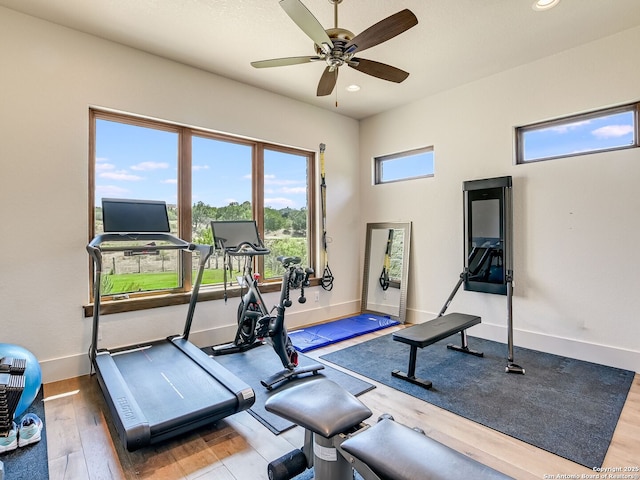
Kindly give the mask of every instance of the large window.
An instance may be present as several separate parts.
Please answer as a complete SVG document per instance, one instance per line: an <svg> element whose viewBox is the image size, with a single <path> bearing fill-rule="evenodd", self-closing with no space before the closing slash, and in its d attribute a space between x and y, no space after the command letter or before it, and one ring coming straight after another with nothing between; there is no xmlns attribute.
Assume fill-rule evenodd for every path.
<svg viewBox="0 0 640 480"><path fill-rule="evenodd" d="M426 177L432 177L434 174L434 152L433 147L427 147L399 153L376 157L374 159L374 183L378 184L394 182Z"/></svg>
<svg viewBox="0 0 640 480"><path fill-rule="evenodd" d="M314 219L314 153L190 128L91 109L90 176L90 238L102 231L101 202L103 198L122 198L166 201L172 233L190 242L213 244L210 222L214 220L237 220L256 219L261 236L272 254L256 258L255 268L266 282L278 280L282 274L276 258L280 255L301 256L305 265L313 266L315 238ZM150 306L161 305L159 298L186 296L191 288L197 262L172 250L156 255L127 256L122 253L105 253L102 290L107 300L143 300L156 299ZM207 263L202 285L213 286L222 283L224 275L223 255L217 251ZM233 282L240 266L233 263L226 277ZM208 288L200 292L206 299ZM215 298L215 287L208 298Z"/></svg>
<svg viewBox="0 0 640 480"><path fill-rule="evenodd" d="M598 152L639 147L638 116L639 103L617 107L604 109L592 112L516 128L516 162L520 164L531 162L586 154Z"/></svg>

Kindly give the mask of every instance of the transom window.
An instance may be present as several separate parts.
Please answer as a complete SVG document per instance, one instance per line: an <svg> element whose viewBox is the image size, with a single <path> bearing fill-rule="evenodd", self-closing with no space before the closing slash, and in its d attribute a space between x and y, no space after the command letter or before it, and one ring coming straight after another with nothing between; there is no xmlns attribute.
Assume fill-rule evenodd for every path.
<svg viewBox="0 0 640 480"><path fill-rule="evenodd" d="M531 162L635 147L639 147L638 118L639 103L605 109L516 128L516 162L520 164Z"/></svg>
<svg viewBox="0 0 640 480"><path fill-rule="evenodd" d="M210 222L214 220L256 220L260 234L272 254L256 258L255 272L260 272L263 281L277 281L282 275L277 255L301 256L304 264L313 267L315 238L314 219L314 153L146 119L91 109L90 114L91 139L90 146L90 239L102 232L101 198L122 198L166 201L168 208L171 232L184 240L205 244L213 244ZM103 290L106 300L133 299L152 295L189 293L198 259L191 260L190 255L171 251L161 251L156 255L141 255L129 256L116 252L104 253ZM203 279L203 286L215 286L224 280L223 252L216 252L209 260ZM240 266L232 264L226 278L234 283Z"/></svg>
<svg viewBox="0 0 640 480"><path fill-rule="evenodd" d="M434 174L434 152L433 147L427 147L399 153L376 157L374 159L374 184L380 184L433 176Z"/></svg>

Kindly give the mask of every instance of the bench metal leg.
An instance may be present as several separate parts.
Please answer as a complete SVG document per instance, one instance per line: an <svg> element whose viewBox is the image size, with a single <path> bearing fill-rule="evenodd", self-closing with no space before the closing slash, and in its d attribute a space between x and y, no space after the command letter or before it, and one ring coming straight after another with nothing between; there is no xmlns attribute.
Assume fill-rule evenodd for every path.
<svg viewBox="0 0 640 480"><path fill-rule="evenodd" d="M415 376L416 363L417 357L417 345L410 345L410 352L408 369L407 373L397 370L392 370L392 376L393 376L428 389L432 388L432 382ZM483 357L483 353L469 348L467 339L466 330L461 330L461 345L456 345L450 344L446 348L465 353L480 357Z"/></svg>
<svg viewBox="0 0 640 480"><path fill-rule="evenodd" d="M408 369L408 373L405 373L398 370L392 370L392 376L393 376L428 389L432 388L432 382L427 380L422 379L415 376L415 372L417 355L417 346L411 345L410 348L410 355Z"/></svg>
<svg viewBox="0 0 640 480"><path fill-rule="evenodd" d="M475 350L469 349L468 344L466 330L461 330L461 345L448 344L446 348L466 353L480 357L483 357L483 353Z"/></svg>

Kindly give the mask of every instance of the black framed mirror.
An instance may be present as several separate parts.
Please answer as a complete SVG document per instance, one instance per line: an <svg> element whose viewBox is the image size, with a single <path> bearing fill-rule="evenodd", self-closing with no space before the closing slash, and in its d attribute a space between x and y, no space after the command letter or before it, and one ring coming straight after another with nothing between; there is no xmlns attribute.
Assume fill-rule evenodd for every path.
<svg viewBox="0 0 640 480"><path fill-rule="evenodd" d="M508 282L512 271L512 206L511 194L512 180L510 176L463 182L465 212L465 266L466 278L464 284L465 290L506 295Z"/></svg>

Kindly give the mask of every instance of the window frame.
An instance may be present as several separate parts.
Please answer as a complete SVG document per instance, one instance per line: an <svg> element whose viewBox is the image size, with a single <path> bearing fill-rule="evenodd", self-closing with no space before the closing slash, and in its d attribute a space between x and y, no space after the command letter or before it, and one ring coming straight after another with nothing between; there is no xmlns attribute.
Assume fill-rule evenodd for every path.
<svg viewBox="0 0 640 480"><path fill-rule="evenodd" d="M549 120L542 121L531 124L515 127L515 165L525 165L545 161L614 151L623 150L640 147L640 128L639 124L640 116L640 101L627 104L604 108L582 113L569 115ZM527 160L524 157L525 149L524 135L529 132L537 131L559 126L570 125L582 121L591 120L626 112L631 112L633 115L634 127L634 143L627 145L597 149L579 151L566 154L549 156Z"/></svg>
<svg viewBox="0 0 640 480"><path fill-rule="evenodd" d="M178 177L177 185L178 237L191 242L192 224L192 193L191 188L192 164L191 145L193 136L197 136L250 146L252 150L252 209L260 234L264 236L264 151L269 150L306 157L307 169L307 222L309 267L314 268L317 261L318 230L316 224L317 213L315 152L217 132L205 129L181 125L175 123L92 107L89 111L88 226L88 242L95 237L96 138L96 121L99 119L178 133ZM103 297L101 303L101 314L119 313L173 305L185 304L189 302L194 279L192 279L192 254L181 251L178 274L182 280L182 286L175 289L128 294L125 299L117 295L113 298ZM198 301L223 299L225 294L221 285L207 285L200 289ZM89 260L89 303L83 307L85 317L93 316L93 262ZM261 286L261 292L280 291L281 279L268 279ZM240 295L239 286L227 287L226 295L231 297ZM263 257L256 256L256 271L262 271ZM319 280L312 276L311 285L319 285Z"/></svg>
<svg viewBox="0 0 640 480"><path fill-rule="evenodd" d="M400 182L417 179L426 178L431 178L435 176L435 151L434 146L426 146L391 154L374 157L374 176L373 181L374 185L381 185ZM417 175L386 181L382 179L384 162L394 160L421 155L427 153L431 153L433 157L433 172L429 174Z"/></svg>

